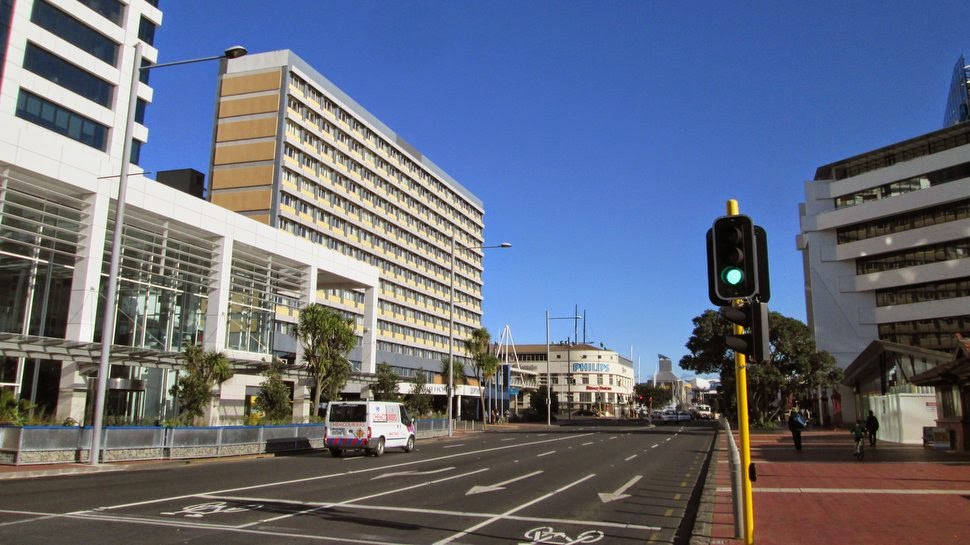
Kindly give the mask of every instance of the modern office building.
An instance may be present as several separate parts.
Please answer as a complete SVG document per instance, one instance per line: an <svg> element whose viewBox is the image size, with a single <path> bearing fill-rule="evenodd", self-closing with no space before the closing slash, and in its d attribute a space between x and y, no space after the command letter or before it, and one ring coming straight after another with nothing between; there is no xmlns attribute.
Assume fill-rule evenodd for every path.
<svg viewBox="0 0 970 545"><path fill-rule="evenodd" d="M819 396L829 401L828 409L844 410L843 419L850 421L865 414L865 410L903 406L900 401L878 397L897 394L927 395L925 391L909 384L907 379L948 359L958 345L954 334L970 330L970 123L962 123L819 167L813 180L805 184L806 201L800 206L801 231L796 244L803 254L808 322L819 349L830 352L847 374L845 388Z"/></svg>
<svg viewBox="0 0 970 545"><path fill-rule="evenodd" d="M146 64L159 57L151 42L163 15L151 0L0 0L0 297L0 386L39 405L39 413L60 421L90 422L95 372L101 357L102 323L122 160L137 163L138 142L146 142L148 131L140 122L153 93L145 78L131 82L136 42L142 44ZM357 354L364 367L374 367L378 272L370 265L148 179L133 164L128 182L118 286L117 323L110 349L108 412L126 421L163 420L175 415L169 389L181 368L180 352L191 343L229 356L237 375L220 388L219 408L209 421L241 422L246 401L262 380L258 372L274 356L275 322L334 288L353 294L361 345ZM138 98L131 156L123 157L130 84L136 84ZM307 387L296 374L286 377L294 387L294 416L309 415Z"/></svg>
<svg viewBox="0 0 970 545"><path fill-rule="evenodd" d="M220 83L210 178L211 202L375 267L380 271L380 299L377 320L377 362L386 361L405 379L422 369L440 384L441 361L448 356L451 338L455 357L467 360L462 344L482 322L483 205L479 199L291 51L284 50L246 56L226 62ZM359 314L363 309L359 293L335 288L323 301L345 312ZM454 288L454 326L452 331L451 292L452 272Z"/></svg>
<svg viewBox="0 0 970 545"><path fill-rule="evenodd" d="M550 345L548 354L546 345L523 344L514 346L520 368L529 373L535 373L540 387L547 386L551 380L551 391L559 405L559 415L594 414L620 416L630 409L635 383L633 362L614 351L584 343L562 342Z"/></svg>

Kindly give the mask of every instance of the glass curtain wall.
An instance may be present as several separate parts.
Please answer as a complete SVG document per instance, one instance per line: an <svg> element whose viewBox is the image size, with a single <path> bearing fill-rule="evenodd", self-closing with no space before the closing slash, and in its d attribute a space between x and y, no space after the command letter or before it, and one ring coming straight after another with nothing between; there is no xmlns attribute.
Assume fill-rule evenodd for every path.
<svg viewBox="0 0 970 545"><path fill-rule="evenodd" d="M142 210L128 210L122 238L122 257L120 262L114 345L170 352L181 352L189 345L202 344L215 243L198 235L192 228L153 216ZM107 422L115 424L148 424L160 422L174 415L174 404L169 391L177 375L176 371L121 364L112 364L109 378L123 379L130 389L110 389L107 395ZM109 215L102 266L101 293L106 294L114 221L113 210ZM104 299L102 294L99 304L94 341L101 342Z"/></svg>
<svg viewBox="0 0 970 545"><path fill-rule="evenodd" d="M78 253L79 237L85 203L75 197L47 189L32 181L5 174L0 181L0 287L0 332L61 338L65 336L68 306L59 302L69 301L74 265ZM61 364L51 360L19 358L4 358L0 365L0 386L18 391L21 397L37 405L36 415L43 416L52 414L56 407Z"/></svg>
<svg viewBox="0 0 970 545"><path fill-rule="evenodd" d="M272 354L274 346L275 319L278 311L283 314L292 315L299 309L301 299L300 295L305 276L302 270L238 244L234 249L232 258L230 302L227 317L227 349L264 354Z"/></svg>

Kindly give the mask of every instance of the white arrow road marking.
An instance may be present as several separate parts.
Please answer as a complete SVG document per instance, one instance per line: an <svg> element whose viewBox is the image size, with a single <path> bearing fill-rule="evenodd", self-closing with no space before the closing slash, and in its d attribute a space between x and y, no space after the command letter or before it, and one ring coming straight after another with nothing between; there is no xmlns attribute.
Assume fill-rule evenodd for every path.
<svg viewBox="0 0 970 545"><path fill-rule="evenodd" d="M599 497L603 503L605 503L630 497L630 495L624 493L627 490L642 478L642 475L637 475L625 484L612 493L599 493Z"/></svg>
<svg viewBox="0 0 970 545"><path fill-rule="evenodd" d="M543 473L544 471L540 470L492 485L474 486L466 492L466 495L470 495L501 490L505 489L505 485Z"/></svg>
<svg viewBox="0 0 970 545"><path fill-rule="evenodd" d="M369 480L376 480L388 477L407 475L405 476L422 475L429 475L449 471L455 469L455 467L448 467L434 470L420 471L407 471L387 473L376 476Z"/></svg>

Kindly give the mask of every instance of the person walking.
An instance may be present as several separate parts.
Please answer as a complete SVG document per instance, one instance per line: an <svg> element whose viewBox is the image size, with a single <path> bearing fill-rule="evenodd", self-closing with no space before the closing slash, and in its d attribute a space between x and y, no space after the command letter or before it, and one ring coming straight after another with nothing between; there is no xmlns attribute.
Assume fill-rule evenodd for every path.
<svg viewBox="0 0 970 545"><path fill-rule="evenodd" d="M801 435L802 431L806 426L806 422L803 416L797 411L799 410L793 408L788 419L788 426L791 433L796 451L801 451Z"/></svg>
<svg viewBox="0 0 970 545"><path fill-rule="evenodd" d="M877 418L872 410L870 410L865 424L870 446L875 448L876 444L876 438L877 432L879 428L879 423Z"/></svg>
<svg viewBox="0 0 970 545"><path fill-rule="evenodd" d="M855 424L850 431L853 437L854 445L853 455L860 461L864 458L864 438L866 431L865 425L861 420L857 420Z"/></svg>

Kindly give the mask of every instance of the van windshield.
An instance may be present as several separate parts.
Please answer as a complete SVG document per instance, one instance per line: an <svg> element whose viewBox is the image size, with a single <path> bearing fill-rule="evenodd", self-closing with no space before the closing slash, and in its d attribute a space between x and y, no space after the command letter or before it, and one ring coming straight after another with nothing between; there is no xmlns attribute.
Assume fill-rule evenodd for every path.
<svg viewBox="0 0 970 545"><path fill-rule="evenodd" d="M331 404L329 420L337 422L366 422L366 405L360 404Z"/></svg>

